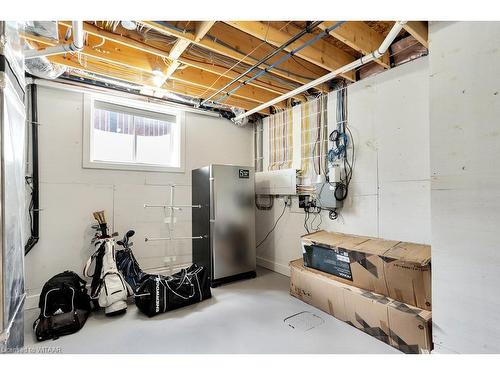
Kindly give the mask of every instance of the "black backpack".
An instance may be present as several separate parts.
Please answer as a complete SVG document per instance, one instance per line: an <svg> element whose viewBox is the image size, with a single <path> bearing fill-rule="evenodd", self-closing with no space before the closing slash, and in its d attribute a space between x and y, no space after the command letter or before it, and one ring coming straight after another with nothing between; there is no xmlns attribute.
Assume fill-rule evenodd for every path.
<svg viewBox="0 0 500 375"><path fill-rule="evenodd" d="M147 275L142 281L135 294L135 302L139 310L150 317L165 312L203 301L211 297L211 293L208 273L205 267L194 264L193 265L180 271L170 276L154 275Z"/></svg>
<svg viewBox="0 0 500 375"><path fill-rule="evenodd" d="M71 334L81 329L84 325L91 310L90 299L86 289L86 282L75 273L71 271L65 271L54 276L45 283L41 293L39 302L40 314L33 326L37 340L41 341L49 339L56 339L61 336Z"/></svg>

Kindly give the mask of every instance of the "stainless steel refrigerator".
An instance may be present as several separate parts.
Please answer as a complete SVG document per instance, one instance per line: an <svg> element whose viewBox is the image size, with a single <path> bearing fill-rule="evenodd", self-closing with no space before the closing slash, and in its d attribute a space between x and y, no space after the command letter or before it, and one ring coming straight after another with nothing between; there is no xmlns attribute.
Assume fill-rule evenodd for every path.
<svg viewBox="0 0 500 375"><path fill-rule="evenodd" d="M192 231L193 237L201 236L201 239L193 239L192 245L193 257L193 262L205 266L209 269L212 287L228 282L244 278L256 277L255 229L254 168L245 166L221 165L211 165L192 171L192 204L201 206L192 210Z"/></svg>

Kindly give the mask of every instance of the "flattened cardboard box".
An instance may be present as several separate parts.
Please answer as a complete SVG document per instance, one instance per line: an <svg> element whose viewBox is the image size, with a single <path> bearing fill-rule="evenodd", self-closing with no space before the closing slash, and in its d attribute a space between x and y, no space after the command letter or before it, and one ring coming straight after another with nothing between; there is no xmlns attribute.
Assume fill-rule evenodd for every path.
<svg viewBox="0 0 500 375"><path fill-rule="evenodd" d="M339 282L332 275L313 269L305 267L301 258L290 263L291 271L291 280L290 291L291 295L322 310L380 340L406 353L416 354L421 353L429 353L432 348L431 321L431 312L396 301L388 297Z"/></svg>
<svg viewBox="0 0 500 375"><path fill-rule="evenodd" d="M303 258L305 265L328 273L341 282L384 295L399 301L431 311L431 246L418 244L388 240L323 231L318 231L302 237Z"/></svg>

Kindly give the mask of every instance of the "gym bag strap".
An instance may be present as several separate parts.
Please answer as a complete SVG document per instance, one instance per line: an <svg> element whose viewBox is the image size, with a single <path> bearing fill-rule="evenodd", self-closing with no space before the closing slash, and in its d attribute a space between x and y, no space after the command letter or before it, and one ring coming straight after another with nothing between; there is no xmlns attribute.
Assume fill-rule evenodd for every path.
<svg viewBox="0 0 500 375"><path fill-rule="evenodd" d="M209 285L208 274L205 268L197 265L193 265L170 276L154 275L150 275L143 279L136 292L135 298L135 302L140 311L150 317L165 312L200 302L211 297L211 293Z"/></svg>

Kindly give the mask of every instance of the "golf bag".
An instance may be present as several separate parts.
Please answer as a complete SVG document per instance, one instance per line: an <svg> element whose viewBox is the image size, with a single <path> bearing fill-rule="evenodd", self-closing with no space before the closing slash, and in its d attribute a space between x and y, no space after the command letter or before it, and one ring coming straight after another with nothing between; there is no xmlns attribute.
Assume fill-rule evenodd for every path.
<svg viewBox="0 0 500 375"><path fill-rule="evenodd" d="M116 253L117 267L124 277L126 281L130 286L134 292L136 291L139 286L142 279L149 275L143 272L131 249L133 243L129 243L129 239L136 233L132 230L129 230L121 241L117 241L117 245L123 246L123 249L117 251Z"/></svg>
<svg viewBox="0 0 500 375"><path fill-rule="evenodd" d="M65 271L54 276L46 282L41 292L39 302L40 314L34 323L33 326L37 340L41 341L49 339L56 339L61 336L75 333L83 327L91 310L90 299L86 289L86 282L75 273L71 271Z"/></svg>
<svg viewBox="0 0 500 375"><path fill-rule="evenodd" d="M115 253L115 243L114 239L108 236L103 212L93 214L99 223L102 235L95 240L94 243L96 250L92 256L88 259L83 271L84 276L92 278L91 289L90 295L94 303L105 309L105 314L109 316L126 312L127 306L127 298L133 294L133 292L122 276L117 267ZM90 274L90 267L95 262L93 274ZM103 215L96 217L96 214Z"/></svg>
<svg viewBox="0 0 500 375"><path fill-rule="evenodd" d="M135 298L135 302L140 311L150 317L155 315L199 302L211 297L211 292L207 269L205 267L194 264L193 265L180 271L171 276L153 275L147 275L142 281L136 292Z"/></svg>

